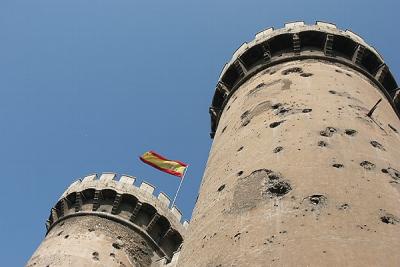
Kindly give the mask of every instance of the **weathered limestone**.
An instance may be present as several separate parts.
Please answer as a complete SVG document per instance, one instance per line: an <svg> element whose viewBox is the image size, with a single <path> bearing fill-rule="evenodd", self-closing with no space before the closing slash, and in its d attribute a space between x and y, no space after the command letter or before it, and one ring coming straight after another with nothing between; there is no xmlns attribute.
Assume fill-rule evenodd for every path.
<svg viewBox="0 0 400 267"><path fill-rule="evenodd" d="M170 200L164 193L160 193L158 197L153 196L154 187L144 182L138 187L133 185L136 178L124 175L115 181L116 174L110 173L104 173L98 179L97 175L89 175L71 185L61 197L55 207L51 209L51 213L46 225L48 230L44 240L29 261L26 266L158 266L176 266L176 255L182 242L185 231L188 225L186 221L182 226L180 211L175 207L169 210Z"/></svg>
<svg viewBox="0 0 400 267"><path fill-rule="evenodd" d="M350 31L339 31L334 25L320 22L311 27L299 22L287 24L284 29L276 30L269 29L257 35L255 40L240 47L222 71L210 110L214 140L200 190L199 196L178 262L179 266L400 266L400 135L399 106L396 100L397 84L379 54L359 37ZM380 99L382 99L371 116L366 116Z"/></svg>

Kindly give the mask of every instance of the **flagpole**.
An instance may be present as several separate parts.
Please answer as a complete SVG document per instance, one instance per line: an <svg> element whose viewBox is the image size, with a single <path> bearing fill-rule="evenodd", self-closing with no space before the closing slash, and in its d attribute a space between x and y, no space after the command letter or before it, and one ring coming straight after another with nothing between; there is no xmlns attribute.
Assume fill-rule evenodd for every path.
<svg viewBox="0 0 400 267"><path fill-rule="evenodd" d="M178 188L174 197L171 207L174 207L175 202L178 194L180 190L182 184L188 168L189 166L189 165L186 167L181 180L179 184Z"/></svg>

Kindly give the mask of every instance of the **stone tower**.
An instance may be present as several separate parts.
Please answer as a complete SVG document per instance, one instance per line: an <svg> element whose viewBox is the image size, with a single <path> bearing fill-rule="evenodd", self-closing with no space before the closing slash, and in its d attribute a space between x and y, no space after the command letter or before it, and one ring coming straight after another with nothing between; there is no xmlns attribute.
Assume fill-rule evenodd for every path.
<svg viewBox="0 0 400 267"><path fill-rule="evenodd" d="M170 200L165 194L161 193L156 198L153 194L154 187L144 181L138 188L133 185L135 178L128 176L121 176L117 182L115 174L105 173L98 177L94 175L89 175L71 185L64 193L54 207L46 224L47 228L46 237L27 264L28 267L37 266L127 266L175 266L180 246L187 226L186 222L180 224L181 216L180 211L174 207L169 209Z"/></svg>
<svg viewBox="0 0 400 267"><path fill-rule="evenodd" d="M257 34L254 40L241 46L222 70L210 109L212 136L214 140L202 182L198 199L178 262L178 267L235 266L400 266L400 132L398 88L393 76L377 51L353 32L339 30L332 24L319 22L311 26L297 22L286 24L282 30L268 29Z"/></svg>

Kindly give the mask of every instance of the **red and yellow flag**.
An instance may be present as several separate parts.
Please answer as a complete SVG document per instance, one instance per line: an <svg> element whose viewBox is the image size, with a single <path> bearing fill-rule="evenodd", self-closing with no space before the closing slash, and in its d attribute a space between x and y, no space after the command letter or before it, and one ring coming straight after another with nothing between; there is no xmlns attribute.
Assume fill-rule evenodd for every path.
<svg viewBox="0 0 400 267"><path fill-rule="evenodd" d="M182 162L175 160L169 160L158 154L153 151L149 151L140 156L140 160L149 165L162 171L178 177L183 177L185 170L186 169L188 165Z"/></svg>

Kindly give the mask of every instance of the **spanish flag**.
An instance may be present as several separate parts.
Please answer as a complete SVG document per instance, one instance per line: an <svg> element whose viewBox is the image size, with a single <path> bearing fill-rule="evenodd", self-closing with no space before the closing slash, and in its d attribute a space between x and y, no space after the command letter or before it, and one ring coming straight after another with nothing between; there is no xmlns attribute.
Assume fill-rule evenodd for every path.
<svg viewBox="0 0 400 267"><path fill-rule="evenodd" d="M140 156L140 160L149 165L162 171L178 177L183 177L183 176L188 165L182 162L175 160L171 160L167 159L153 151L149 151Z"/></svg>

